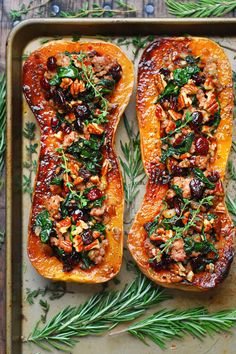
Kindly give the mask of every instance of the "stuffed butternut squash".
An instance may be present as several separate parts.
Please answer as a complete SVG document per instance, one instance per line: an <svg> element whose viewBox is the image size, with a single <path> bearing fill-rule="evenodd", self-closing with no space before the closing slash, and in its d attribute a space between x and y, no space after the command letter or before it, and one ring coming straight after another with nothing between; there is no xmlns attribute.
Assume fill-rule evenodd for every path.
<svg viewBox="0 0 236 354"><path fill-rule="evenodd" d="M223 181L232 138L232 120L233 96L231 67L223 50L213 41L203 38L164 38L158 39L146 48L139 64L138 77L137 110L140 130L142 154L145 170L149 178L145 195L141 208L137 214L128 237L129 250L140 268L154 282L167 287L201 291L213 288L227 276L234 253L234 228L224 201Z"/></svg>
<svg viewBox="0 0 236 354"><path fill-rule="evenodd" d="M114 148L114 137L119 120L129 100L133 86L133 69L132 64L121 50L113 44L100 42L88 42L75 43L63 41L55 41L33 52L24 64L23 73L23 89L26 99L38 122L41 130L41 147L29 226L28 245L28 253L31 263L42 276L55 280L97 283L109 280L119 272L122 259L123 237L123 187L118 163Z"/></svg>

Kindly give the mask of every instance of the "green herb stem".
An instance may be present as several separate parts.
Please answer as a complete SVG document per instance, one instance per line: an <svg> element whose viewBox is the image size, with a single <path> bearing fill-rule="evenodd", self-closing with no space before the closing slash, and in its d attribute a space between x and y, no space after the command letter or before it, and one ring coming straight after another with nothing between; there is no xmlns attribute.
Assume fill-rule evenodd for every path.
<svg viewBox="0 0 236 354"><path fill-rule="evenodd" d="M100 5L96 3L92 3L91 9L90 7L89 9L89 4L87 1L83 2L82 8L76 12L69 12L61 11L60 14L61 17L79 18L84 17L89 17L90 15L93 17L101 17L105 15L109 17L112 17L116 15L133 14L135 14L137 11L133 6L129 5L122 1L118 0L116 2L118 8L116 9L107 9L100 6Z"/></svg>
<svg viewBox="0 0 236 354"><path fill-rule="evenodd" d="M236 4L235 0L226 0L222 1L218 0L200 0L196 2L190 1L187 2L171 0L164 0L167 6L170 14L179 17L208 17L212 16L219 17L224 15L232 11L236 8Z"/></svg>
<svg viewBox="0 0 236 354"><path fill-rule="evenodd" d="M134 133L134 125L131 126L125 114L124 116L124 123L127 135L130 140L126 143L120 142L122 153L123 151L124 159L120 158L120 162L123 170L124 183L125 199L128 211L130 210L139 192L139 187L145 178L145 174L142 163L140 147L140 142L139 133Z"/></svg>

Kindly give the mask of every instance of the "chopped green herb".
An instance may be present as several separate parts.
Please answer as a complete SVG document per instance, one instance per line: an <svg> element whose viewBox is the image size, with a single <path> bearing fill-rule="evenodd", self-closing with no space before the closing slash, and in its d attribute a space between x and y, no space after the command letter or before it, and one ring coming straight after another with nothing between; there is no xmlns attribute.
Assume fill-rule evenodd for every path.
<svg viewBox="0 0 236 354"><path fill-rule="evenodd" d="M46 210L43 211L37 215L35 223L35 226L41 228L40 234L40 238L43 243L47 243L49 239L50 234L52 229L53 223L49 218L49 212Z"/></svg>

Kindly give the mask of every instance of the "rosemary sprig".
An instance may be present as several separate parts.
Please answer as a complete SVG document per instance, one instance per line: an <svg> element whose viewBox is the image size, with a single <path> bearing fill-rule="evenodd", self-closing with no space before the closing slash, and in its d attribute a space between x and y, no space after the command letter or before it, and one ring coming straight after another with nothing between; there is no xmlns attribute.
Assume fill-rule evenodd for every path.
<svg viewBox="0 0 236 354"><path fill-rule="evenodd" d="M136 59L141 49L144 49L148 44L149 43L153 41L155 37L154 35L150 35L145 37L138 36L130 38L125 37L121 37L116 40L116 44L119 46L126 46L127 50L129 47L129 45L132 45L134 48L133 52L134 60Z"/></svg>
<svg viewBox="0 0 236 354"><path fill-rule="evenodd" d="M43 313L41 316L41 321L42 323L46 323L47 315L49 311L50 307L50 306L47 300L40 299L39 303L42 309Z"/></svg>
<svg viewBox="0 0 236 354"><path fill-rule="evenodd" d="M200 340L207 336L228 331L236 324L236 309L219 311L219 312L210 313L203 307L202 307L178 311L180 310L171 310L163 309L148 317L130 326L126 329L112 334L117 334L127 332L131 334L142 341L146 344L146 339L151 340L161 348L165 349L167 341L174 339L182 339L187 333Z"/></svg>
<svg viewBox="0 0 236 354"><path fill-rule="evenodd" d="M5 133L6 127L6 82L5 73L0 73L0 178L2 175L4 164L4 157L6 145Z"/></svg>
<svg viewBox="0 0 236 354"><path fill-rule="evenodd" d="M233 199L228 195L230 194L227 194L225 202L226 202L227 208L230 214L232 214L233 218L233 221L236 227L236 224L236 198L234 199Z"/></svg>
<svg viewBox="0 0 236 354"><path fill-rule="evenodd" d="M229 160L227 168L228 176L228 178L234 181L236 181L236 170L234 164L232 160Z"/></svg>
<svg viewBox="0 0 236 354"><path fill-rule="evenodd" d="M226 0L222 1L218 0L200 0L196 2L191 1L187 2L171 0L164 0L167 6L170 13L171 14L177 17L208 17L212 16L219 17L224 15L232 11L236 8L236 4L235 0Z"/></svg>
<svg viewBox="0 0 236 354"><path fill-rule="evenodd" d="M89 8L89 3L86 1L84 1L82 7L76 12L69 12L61 11L60 14L61 17L79 18L84 17L101 17L105 15L109 17L112 17L116 15L133 14L134 14L138 11L132 6L131 6L120 0L117 0L116 3L118 8L116 9L110 9L104 8L98 4L96 3L92 3L91 8Z"/></svg>
<svg viewBox="0 0 236 354"><path fill-rule="evenodd" d="M9 15L9 16L13 22L21 19L22 15L26 15L30 12L36 9L42 8L43 7L47 5L52 0L47 0L41 4L33 6L32 7L33 1L30 1L27 5L23 3L22 3L18 9L14 9L10 10Z"/></svg>
<svg viewBox="0 0 236 354"><path fill-rule="evenodd" d="M125 199L128 210L130 210L134 202L136 197L139 192L139 187L145 177L145 173L143 168L141 156L139 132L135 133L134 130L134 125L129 123L125 114L124 117L124 123L127 135L129 140L126 144L120 141L121 149L124 155L124 159L120 158L120 162L123 170L124 186L125 195Z"/></svg>
<svg viewBox="0 0 236 354"><path fill-rule="evenodd" d="M25 127L23 133L24 138L26 138L29 142L29 143L26 147L27 156L27 160L23 162L23 166L26 170L27 168L28 173L27 175L23 174L23 193L28 193L32 199L32 194L33 190L32 185L33 173L36 173L37 169L37 161L33 159L33 155L37 153L37 151L38 143L34 143L35 137L35 133L36 127L35 123L31 122L26 122Z"/></svg>
<svg viewBox="0 0 236 354"><path fill-rule="evenodd" d="M25 341L32 342L48 351L51 347L61 350L68 350L74 346L77 342L79 337L90 335L97 335L109 330L118 324L135 319L141 315L150 307L163 301L168 299L169 297L162 289L156 286L143 275L139 274L133 282L122 290L110 292L101 292L96 294L83 304L78 307L74 307L68 306L54 316L43 328L39 328L39 324L37 324L30 335Z"/></svg>
<svg viewBox="0 0 236 354"><path fill-rule="evenodd" d="M69 293L68 292L66 288L66 283L62 282L56 282L49 285L51 286L47 285L43 288L39 288L34 290L32 290L28 288L26 290L26 301L31 305L33 305L36 298L40 296L43 297L46 295L49 295L49 299L52 300L58 299L65 295L65 293Z"/></svg>

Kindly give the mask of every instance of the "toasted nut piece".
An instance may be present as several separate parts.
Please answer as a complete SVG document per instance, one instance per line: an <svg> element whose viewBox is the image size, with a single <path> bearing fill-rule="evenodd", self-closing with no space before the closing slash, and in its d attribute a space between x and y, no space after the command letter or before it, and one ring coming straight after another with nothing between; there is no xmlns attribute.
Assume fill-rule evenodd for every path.
<svg viewBox="0 0 236 354"><path fill-rule="evenodd" d="M77 96L79 92L84 92L86 88L85 89L85 85L83 81L81 79L79 82L77 78L71 85L70 88L70 92L72 95L73 96Z"/></svg>
<svg viewBox="0 0 236 354"><path fill-rule="evenodd" d="M91 250L92 249L99 249L100 247L99 239L98 241L97 239L90 244L84 247L84 250L87 251Z"/></svg>
<svg viewBox="0 0 236 354"><path fill-rule="evenodd" d="M174 111L175 110L169 109L168 112L172 119L176 120L174 121L181 119L182 118L182 114Z"/></svg>
<svg viewBox="0 0 236 354"><path fill-rule="evenodd" d="M100 237L101 235L102 234L98 231L93 231L93 234L92 235L94 239L96 239Z"/></svg>
<svg viewBox="0 0 236 354"><path fill-rule="evenodd" d="M71 225L71 221L70 217L67 216L66 218L60 221L56 224L57 227L61 233L65 233Z"/></svg>
<svg viewBox="0 0 236 354"><path fill-rule="evenodd" d="M73 252L72 251L72 242L67 240L60 240L59 243L59 247L65 251L67 253Z"/></svg>
<svg viewBox="0 0 236 354"><path fill-rule="evenodd" d="M81 183L82 183L84 179L83 178L79 176L80 177L77 177L74 181L74 185L76 186Z"/></svg>
<svg viewBox="0 0 236 354"><path fill-rule="evenodd" d="M89 133L94 134L100 135L104 132L104 128L100 125L99 125L96 123L90 123L87 125L87 129Z"/></svg>
<svg viewBox="0 0 236 354"><path fill-rule="evenodd" d="M73 83L73 80L69 78L62 78L62 81L60 85L61 88L66 89Z"/></svg>
<svg viewBox="0 0 236 354"><path fill-rule="evenodd" d="M186 277L189 282L192 282L194 278L194 274L191 270L187 275L187 277Z"/></svg>
<svg viewBox="0 0 236 354"><path fill-rule="evenodd" d="M213 273L215 269L215 267L213 263L210 263L206 265L206 270L210 272L211 273Z"/></svg>
<svg viewBox="0 0 236 354"><path fill-rule="evenodd" d="M162 215L166 218L171 218L176 215L175 209L167 209L163 211Z"/></svg>
<svg viewBox="0 0 236 354"><path fill-rule="evenodd" d="M91 176L90 179L91 182L95 184L98 184L100 181L99 176Z"/></svg>
<svg viewBox="0 0 236 354"><path fill-rule="evenodd" d="M81 236L80 235L76 235L73 240L73 245L75 248L77 252L81 252L83 249L83 241Z"/></svg>
<svg viewBox="0 0 236 354"><path fill-rule="evenodd" d="M105 159L102 166L101 174L102 176L106 176L108 171L109 171L110 167L110 163L108 159Z"/></svg>

